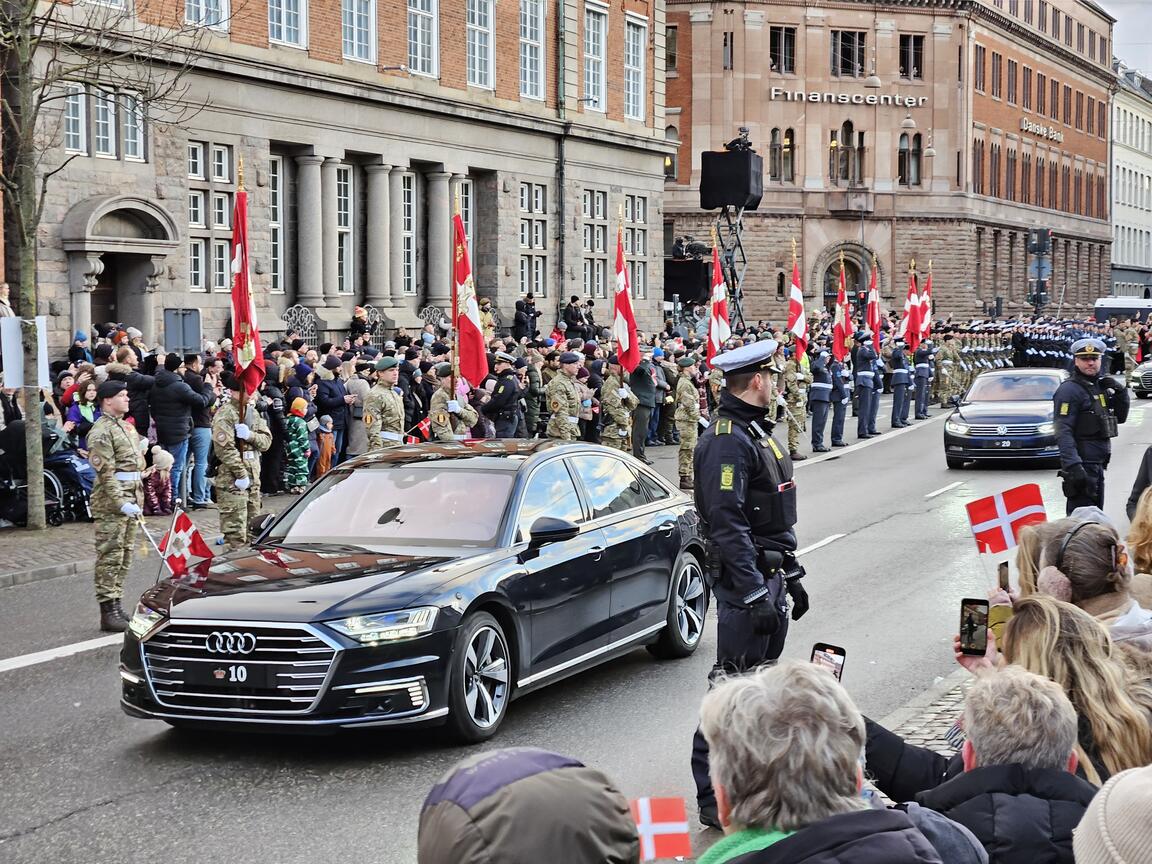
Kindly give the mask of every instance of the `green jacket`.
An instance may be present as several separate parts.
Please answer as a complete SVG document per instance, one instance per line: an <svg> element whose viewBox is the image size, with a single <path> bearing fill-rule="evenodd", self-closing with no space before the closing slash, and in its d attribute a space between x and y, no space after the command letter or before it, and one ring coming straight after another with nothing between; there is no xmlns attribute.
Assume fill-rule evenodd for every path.
<svg viewBox="0 0 1152 864"><path fill-rule="evenodd" d="M745 830L726 836L707 850L698 860L697 864L724 864L746 854L764 849L775 843L788 837L793 832L769 831L754 828Z"/></svg>

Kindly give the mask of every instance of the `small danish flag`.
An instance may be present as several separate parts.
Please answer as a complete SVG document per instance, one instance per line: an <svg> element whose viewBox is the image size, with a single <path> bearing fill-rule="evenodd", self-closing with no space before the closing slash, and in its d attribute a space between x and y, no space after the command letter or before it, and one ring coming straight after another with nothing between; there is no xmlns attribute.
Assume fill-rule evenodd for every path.
<svg viewBox="0 0 1152 864"><path fill-rule="evenodd" d="M641 860L646 861L679 857L686 858L692 856L691 841L686 813L686 806L683 798L640 798L630 802L630 810L637 827L640 842Z"/></svg>
<svg viewBox="0 0 1152 864"><path fill-rule="evenodd" d="M966 505L974 538L980 553L995 553L1004 552L1017 546L1019 531L1026 525L1046 522L1046 514L1040 489L1037 484L1025 484L985 498L978 499Z"/></svg>
<svg viewBox="0 0 1152 864"><path fill-rule="evenodd" d="M171 531L167 532L159 543L159 549L163 556L164 561L174 576L181 576L186 573L193 558L212 559L213 552L186 512L182 510L177 510Z"/></svg>

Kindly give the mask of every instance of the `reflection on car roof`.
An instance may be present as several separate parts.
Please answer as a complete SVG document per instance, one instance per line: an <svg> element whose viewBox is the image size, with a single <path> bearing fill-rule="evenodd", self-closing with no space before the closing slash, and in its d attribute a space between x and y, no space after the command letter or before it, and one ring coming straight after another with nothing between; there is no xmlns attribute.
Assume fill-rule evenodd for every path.
<svg viewBox="0 0 1152 864"><path fill-rule="evenodd" d="M410 463L451 461L461 467L484 469L509 470L535 455L562 448L576 450L589 446L546 439L487 439L461 442L427 442L383 449L350 459L340 465L338 470L347 470L390 466Z"/></svg>

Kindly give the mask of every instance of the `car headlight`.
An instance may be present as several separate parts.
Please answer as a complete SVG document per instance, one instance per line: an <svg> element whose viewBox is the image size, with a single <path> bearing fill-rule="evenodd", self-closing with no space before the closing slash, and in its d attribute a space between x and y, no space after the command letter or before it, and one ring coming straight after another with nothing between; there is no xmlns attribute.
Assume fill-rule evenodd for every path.
<svg viewBox="0 0 1152 864"><path fill-rule="evenodd" d="M1055 426L1054 422L1046 422L1038 425L1037 430L1038 434L1045 435L1054 434Z"/></svg>
<svg viewBox="0 0 1152 864"><path fill-rule="evenodd" d="M947 432L958 435L967 435L969 431L969 427L967 424L959 423L951 420L947 420L945 426Z"/></svg>
<svg viewBox="0 0 1152 864"><path fill-rule="evenodd" d="M164 614L149 607L141 602L137 606L129 622L128 628L137 638L141 640L167 618Z"/></svg>
<svg viewBox="0 0 1152 864"><path fill-rule="evenodd" d="M351 638L363 643L372 644L410 639L425 634L433 628L439 610L435 607L419 607L411 609L361 616L357 616L326 622L329 627Z"/></svg>

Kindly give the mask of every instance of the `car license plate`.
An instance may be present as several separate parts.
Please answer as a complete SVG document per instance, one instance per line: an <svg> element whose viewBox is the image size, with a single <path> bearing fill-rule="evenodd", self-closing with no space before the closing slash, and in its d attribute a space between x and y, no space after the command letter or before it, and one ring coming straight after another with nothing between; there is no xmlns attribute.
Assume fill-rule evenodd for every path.
<svg viewBox="0 0 1152 864"><path fill-rule="evenodd" d="M996 446L1003 448L1009 448L1013 446L1013 442L1010 440L1001 440L996 442Z"/></svg>
<svg viewBox="0 0 1152 864"><path fill-rule="evenodd" d="M210 663L190 663L186 671L186 684L196 685L202 687L224 689L269 689L272 685L271 667L255 663L229 663L223 662L218 664Z"/></svg>

